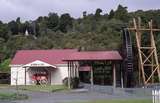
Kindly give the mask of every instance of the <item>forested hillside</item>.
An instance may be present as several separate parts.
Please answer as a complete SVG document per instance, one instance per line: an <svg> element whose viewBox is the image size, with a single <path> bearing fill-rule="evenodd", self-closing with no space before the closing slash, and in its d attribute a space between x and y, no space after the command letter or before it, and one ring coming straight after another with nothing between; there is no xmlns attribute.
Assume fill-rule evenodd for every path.
<svg viewBox="0 0 160 103"><path fill-rule="evenodd" d="M122 27L130 25L133 17L138 17L139 15L142 19L143 23L147 23L149 19L153 19L156 28L160 28L160 10L153 10L145 11L139 10L135 12L128 12L126 7L119 5L116 10L111 10L110 13L106 13L104 14L102 10L99 7L94 14L88 14L85 10L83 13L83 17L81 18L76 19L72 17L67 13L60 15L56 13L52 12L47 15L49 16L38 17L36 20L32 21L21 22L20 18L19 17L15 20L13 20L7 23L0 21L0 57L1 61L4 61L0 64L0 68L3 65L7 64L13 56L15 54L16 50L27 49L43 49L66 48L76 48L84 50L112 50L114 49L119 50L121 46L121 31ZM160 33L158 34L157 32L156 38L157 44L159 43L160 44ZM160 45L157 45L158 47L158 51L160 51Z"/></svg>

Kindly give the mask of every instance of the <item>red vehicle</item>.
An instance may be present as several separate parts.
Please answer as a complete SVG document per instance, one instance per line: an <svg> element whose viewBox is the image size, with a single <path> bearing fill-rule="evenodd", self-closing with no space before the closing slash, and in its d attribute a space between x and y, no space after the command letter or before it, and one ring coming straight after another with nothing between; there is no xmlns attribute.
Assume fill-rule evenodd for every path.
<svg viewBox="0 0 160 103"><path fill-rule="evenodd" d="M34 74L32 77L32 81L37 85L47 84L48 83L48 79L46 74Z"/></svg>

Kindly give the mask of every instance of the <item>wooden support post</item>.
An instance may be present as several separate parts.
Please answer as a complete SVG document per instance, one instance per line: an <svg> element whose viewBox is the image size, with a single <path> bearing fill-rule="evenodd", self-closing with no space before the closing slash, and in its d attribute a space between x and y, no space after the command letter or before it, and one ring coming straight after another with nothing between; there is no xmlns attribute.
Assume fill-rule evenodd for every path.
<svg viewBox="0 0 160 103"><path fill-rule="evenodd" d="M71 82L73 77L72 66L72 61L70 61L70 80ZM71 85L71 84L70 83L70 85Z"/></svg>
<svg viewBox="0 0 160 103"><path fill-rule="evenodd" d="M139 77L138 80L140 86L141 83L141 62L139 58L138 60L138 66L139 74L138 72ZM137 36L139 37L137 38L139 42L139 48L141 48L141 37L142 33L140 32L139 31ZM138 29L142 28L141 27L141 19L142 18L138 17ZM136 24L134 24L134 27L136 27ZM140 55L139 54L139 56L140 56Z"/></svg>
<svg viewBox="0 0 160 103"><path fill-rule="evenodd" d="M121 88L124 88L123 76L122 65L120 63L120 68L121 72L120 70L121 74Z"/></svg>
<svg viewBox="0 0 160 103"><path fill-rule="evenodd" d="M90 78L91 83L91 87L93 87L94 83L93 70L93 64L90 65L92 65L91 68L91 74L90 72L91 76L91 80Z"/></svg>
<svg viewBox="0 0 160 103"><path fill-rule="evenodd" d="M70 74L70 78L72 78L71 67L71 60L69 63L69 68Z"/></svg>
<svg viewBox="0 0 160 103"><path fill-rule="evenodd" d="M72 66L72 60L70 63L70 77L72 78L73 77Z"/></svg>
<svg viewBox="0 0 160 103"><path fill-rule="evenodd" d="M73 77L75 77L75 66L73 61L72 63L72 67Z"/></svg>
<svg viewBox="0 0 160 103"><path fill-rule="evenodd" d="M115 63L113 63L113 87L116 88L116 70Z"/></svg>
<svg viewBox="0 0 160 103"><path fill-rule="evenodd" d="M74 65L72 61L72 77L74 78L75 77L74 74Z"/></svg>
<svg viewBox="0 0 160 103"><path fill-rule="evenodd" d="M141 85L141 65L138 59L138 75L139 79L138 77L139 81L138 79L139 85Z"/></svg>
<svg viewBox="0 0 160 103"><path fill-rule="evenodd" d="M75 73L76 77L78 77L77 70L77 63L75 61Z"/></svg>
<svg viewBox="0 0 160 103"><path fill-rule="evenodd" d="M153 59L153 55L152 53L151 60L151 64L152 62L151 67L151 73L153 73L154 69L154 63ZM154 83L154 73L151 79L151 83Z"/></svg>
<svg viewBox="0 0 160 103"><path fill-rule="evenodd" d="M154 54L152 52L151 57L151 73L153 73L154 67L154 60L153 56ZM150 21L149 23L149 27L151 28L150 35L151 40L152 38L153 33L152 30L152 25ZM151 83L154 83L154 73L153 76L151 78ZM150 41L151 47L154 47L154 45L152 41L153 40ZM154 53L154 50L153 51Z"/></svg>
<svg viewBox="0 0 160 103"><path fill-rule="evenodd" d="M134 27L136 31L135 30L136 34L136 39L138 51L138 55L140 64L140 68L142 73L143 82L145 86L145 80L146 80L144 72L144 69L142 57L141 51L142 53L140 46L141 48L140 37L139 39L140 35L139 37L140 33L139 29L141 29L137 27L136 21L137 20L133 19ZM139 25L140 25L140 24L139 23Z"/></svg>
<svg viewBox="0 0 160 103"><path fill-rule="evenodd" d="M79 79L79 66L77 62L76 65L76 75Z"/></svg>
<svg viewBox="0 0 160 103"><path fill-rule="evenodd" d="M51 80L52 76L51 78L52 69L51 68L49 73L50 77L50 86L51 84L52 78Z"/></svg>
<svg viewBox="0 0 160 103"><path fill-rule="evenodd" d="M25 87L26 85L26 66L25 68Z"/></svg>
<svg viewBox="0 0 160 103"><path fill-rule="evenodd" d="M76 69L75 62L73 62L73 66L74 72L74 77L78 77L76 75Z"/></svg>
<svg viewBox="0 0 160 103"><path fill-rule="evenodd" d="M73 62L71 62L71 69L72 79L74 76L74 71Z"/></svg>
<svg viewBox="0 0 160 103"><path fill-rule="evenodd" d="M105 85L105 61L103 61L103 85Z"/></svg>
<svg viewBox="0 0 160 103"><path fill-rule="evenodd" d="M151 43L152 41L151 45L152 43L152 47L154 47L154 52L155 64L157 65L156 69L157 67L157 72L159 80L160 83L160 71L159 64L158 60L157 51L154 38L153 33L153 21L151 19L150 24L150 28L151 32L150 30L151 38Z"/></svg>
<svg viewBox="0 0 160 103"><path fill-rule="evenodd" d="M71 87L70 84L71 82L70 79L71 81L70 76L70 62L68 60L68 86L69 90Z"/></svg>
<svg viewBox="0 0 160 103"><path fill-rule="evenodd" d="M71 63L71 70L72 78L74 78L74 72L73 61Z"/></svg>

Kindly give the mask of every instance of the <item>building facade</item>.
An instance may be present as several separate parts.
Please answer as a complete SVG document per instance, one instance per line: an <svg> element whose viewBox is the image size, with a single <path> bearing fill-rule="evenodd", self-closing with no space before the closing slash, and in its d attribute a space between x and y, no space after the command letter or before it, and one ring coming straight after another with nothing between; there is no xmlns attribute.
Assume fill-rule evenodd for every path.
<svg viewBox="0 0 160 103"><path fill-rule="evenodd" d="M16 53L12 61L10 66L11 68L11 85L33 85L38 83L36 82L54 85L59 85L63 84L63 80L68 77L68 70L67 63L63 61L63 57L64 58L73 53L78 51L75 49L65 49L61 50L21 50Z"/></svg>
<svg viewBox="0 0 160 103"><path fill-rule="evenodd" d="M96 83L96 82L98 78L98 81L103 81L106 85L110 84L106 80L113 81L110 85L114 85L115 88L116 86L116 82L120 77L121 79L122 75L120 67L115 67L118 66L119 62L120 64L122 59L118 51L82 51L80 52L76 49L63 49L57 50L59 49L56 50L21 50L16 53L11 63L11 85L37 85L41 84L58 85L62 85L64 80L68 79L68 86L70 87L71 78L77 77L80 78L80 81L83 82L81 79L87 76L86 73L88 74L88 79L87 77L88 82L92 84ZM99 80L100 78L95 74L97 70L103 66L102 70L108 72L110 72L110 74L104 74L104 72L99 75L105 77L107 78L101 78L104 80ZM99 67L95 67L95 63L97 65L96 63L98 63ZM106 68L110 68L111 69L106 69ZM121 81L123 81L122 78ZM103 83L98 83L101 84Z"/></svg>

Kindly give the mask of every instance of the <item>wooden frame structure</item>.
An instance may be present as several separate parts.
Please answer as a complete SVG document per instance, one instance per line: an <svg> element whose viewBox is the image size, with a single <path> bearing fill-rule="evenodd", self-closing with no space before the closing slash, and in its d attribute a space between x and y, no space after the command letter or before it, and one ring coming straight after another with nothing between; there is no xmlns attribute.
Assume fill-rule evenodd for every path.
<svg viewBox="0 0 160 103"><path fill-rule="evenodd" d="M68 88L71 89L71 78L78 77L79 77L79 61L73 60L74 61L70 60L67 60L68 64ZM116 85L117 78L116 75L117 75L116 72L116 67L117 61L111 61L112 63L111 62L112 66L112 77L113 79L112 84L113 88L116 88L117 83ZM82 60L80 61L85 61L89 62L90 66L91 66L90 75L90 80L91 88L93 88L94 84L94 76L93 63L98 60ZM108 60L101 60L103 61L99 61L102 62L108 62ZM123 85L123 83L120 84Z"/></svg>
<svg viewBox="0 0 160 103"><path fill-rule="evenodd" d="M68 62L68 88L71 89L71 78L78 77L79 77L78 64L77 62L69 61Z"/></svg>
<svg viewBox="0 0 160 103"><path fill-rule="evenodd" d="M68 87L71 88L71 79L75 77L79 77L79 72L80 68L78 67L82 67L84 65L88 65L90 68L90 76L89 80L91 85L91 88L93 88L95 82L94 81L95 68L94 68L96 64L96 63L105 64L108 62L111 62L112 66L112 72L113 80L112 84L115 89L116 85L116 65L115 67L116 63L123 61L122 60L122 58L118 51L85 51L81 52L77 52L70 55L66 58L63 59L64 61L68 63Z"/></svg>
<svg viewBox="0 0 160 103"><path fill-rule="evenodd" d="M138 24L135 18L133 19L134 27L132 28L128 28L128 30L136 32L135 33L136 41L138 52L139 74L139 82L140 84L142 79L143 81L143 85L146 86L150 83L154 83L154 76L157 75L158 75L158 78L160 82L160 70L158 60L157 51L154 38L154 32L156 31L160 31L160 29L154 29L153 27L153 23L152 19L149 23L148 22L149 28L145 28L141 26L141 20L142 19L138 18ZM147 40L148 44L147 46L141 43L142 41L142 35L144 35L144 31L145 32L149 33L149 38ZM148 74L147 71L150 71Z"/></svg>

